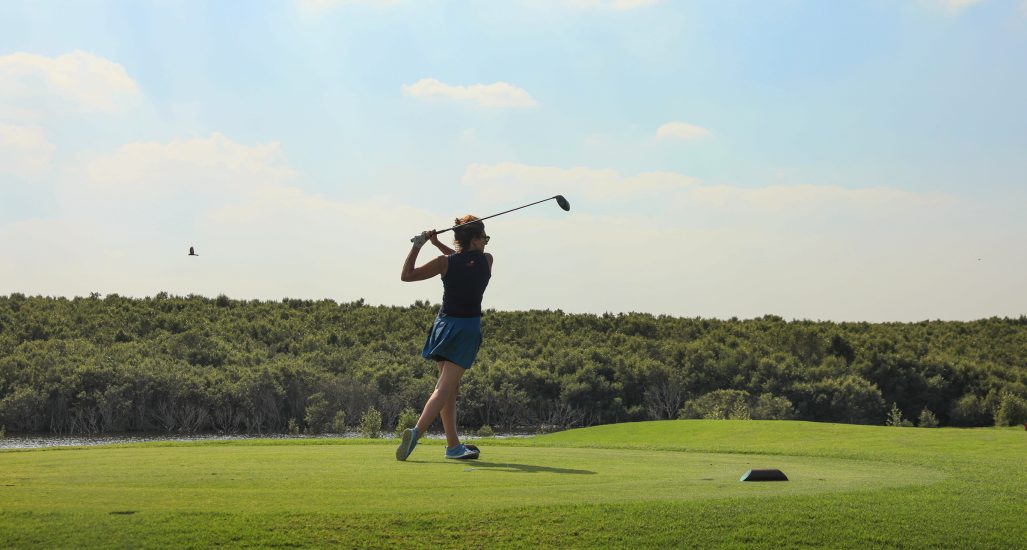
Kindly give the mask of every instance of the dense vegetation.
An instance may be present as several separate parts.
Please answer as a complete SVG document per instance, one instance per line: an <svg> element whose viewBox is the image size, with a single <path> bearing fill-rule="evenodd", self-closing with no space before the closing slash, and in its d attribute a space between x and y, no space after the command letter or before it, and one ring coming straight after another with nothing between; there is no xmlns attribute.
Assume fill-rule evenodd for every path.
<svg viewBox="0 0 1027 550"><path fill-rule="evenodd" d="M488 312L483 320L486 343L462 385L459 423L470 428L487 425L506 430L566 427L648 419L691 418L797 419L865 424L895 424L920 419L922 425L978 426L1027 422L1027 317L969 322L871 323L787 322L773 315L751 320L716 320L631 314L571 315L558 311ZM113 295L68 299L12 295L0 298L0 424L10 433L110 433L132 431L201 432L282 432L291 425L311 434L355 425L373 407L388 430L407 408L420 408L435 383L435 366L418 355L437 307L421 301L409 307L370 307L361 302L339 304L329 300L238 301L226 297L168 296L134 299Z"/></svg>

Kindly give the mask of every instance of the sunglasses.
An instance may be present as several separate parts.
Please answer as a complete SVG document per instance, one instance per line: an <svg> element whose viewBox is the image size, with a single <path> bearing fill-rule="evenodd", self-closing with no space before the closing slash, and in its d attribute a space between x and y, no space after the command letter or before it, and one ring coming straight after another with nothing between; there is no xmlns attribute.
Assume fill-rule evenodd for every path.
<svg viewBox="0 0 1027 550"><path fill-rule="evenodd" d="M477 237L485 240L485 244L488 244L490 240L490 236L486 235L482 236Z"/></svg>

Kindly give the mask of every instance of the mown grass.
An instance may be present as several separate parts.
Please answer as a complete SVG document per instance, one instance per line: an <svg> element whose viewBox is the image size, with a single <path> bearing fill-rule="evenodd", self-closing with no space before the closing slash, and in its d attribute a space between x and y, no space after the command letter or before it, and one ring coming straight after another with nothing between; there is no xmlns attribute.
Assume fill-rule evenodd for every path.
<svg viewBox="0 0 1027 550"><path fill-rule="evenodd" d="M912 547L1024 547L1027 536L1023 520L1027 490L1027 437L1023 431L888 428L790 422L676 421L601 426L526 439L482 442L483 459L476 462L445 461L436 442L421 444L406 464L392 459L392 443L344 440L226 441L152 444L0 453L0 541L13 547L308 546L593 546ZM792 478L788 483L741 484L737 477L753 467L778 467Z"/></svg>

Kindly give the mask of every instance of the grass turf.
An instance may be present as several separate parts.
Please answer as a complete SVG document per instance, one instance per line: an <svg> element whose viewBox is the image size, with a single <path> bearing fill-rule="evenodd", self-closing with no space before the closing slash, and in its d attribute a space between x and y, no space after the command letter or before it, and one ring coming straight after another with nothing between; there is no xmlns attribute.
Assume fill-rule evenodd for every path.
<svg viewBox="0 0 1027 550"><path fill-rule="evenodd" d="M454 546L462 539L476 545L663 546L780 546L1022 547L1027 537L1022 520L1027 483L1024 471L1027 441L1023 431L888 428L790 422L678 421L612 425L517 440L483 442L483 460L471 462L446 461L436 442L423 442L405 464L392 460L392 447L368 441L312 440L209 442L0 452L0 540L14 547L151 546L197 547L224 544L246 546L338 545L353 546ZM793 480L786 483L740 483L737 478L749 468L779 467Z"/></svg>

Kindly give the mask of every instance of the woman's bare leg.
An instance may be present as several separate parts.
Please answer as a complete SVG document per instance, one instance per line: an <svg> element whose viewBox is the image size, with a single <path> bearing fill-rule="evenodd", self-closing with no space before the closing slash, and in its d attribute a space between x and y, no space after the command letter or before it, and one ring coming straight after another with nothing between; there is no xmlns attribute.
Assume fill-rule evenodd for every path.
<svg viewBox="0 0 1027 550"><path fill-rule="evenodd" d="M445 403L440 413L447 439L447 447L454 447L460 444L456 420L456 401L459 391L459 386L456 390L452 393ZM441 382L441 375L445 361L440 361L438 364Z"/></svg>
<svg viewBox="0 0 1027 550"><path fill-rule="evenodd" d="M424 434L437 417L441 414L448 403L451 407L445 411L450 413L449 419L453 426L452 431L447 424L447 415L443 414L443 422L447 435L447 443L452 438L456 438L455 425L455 400L461 378L464 373L464 369L449 361L442 361L440 365L440 373L438 382L432 395L428 400L416 425L418 435Z"/></svg>

